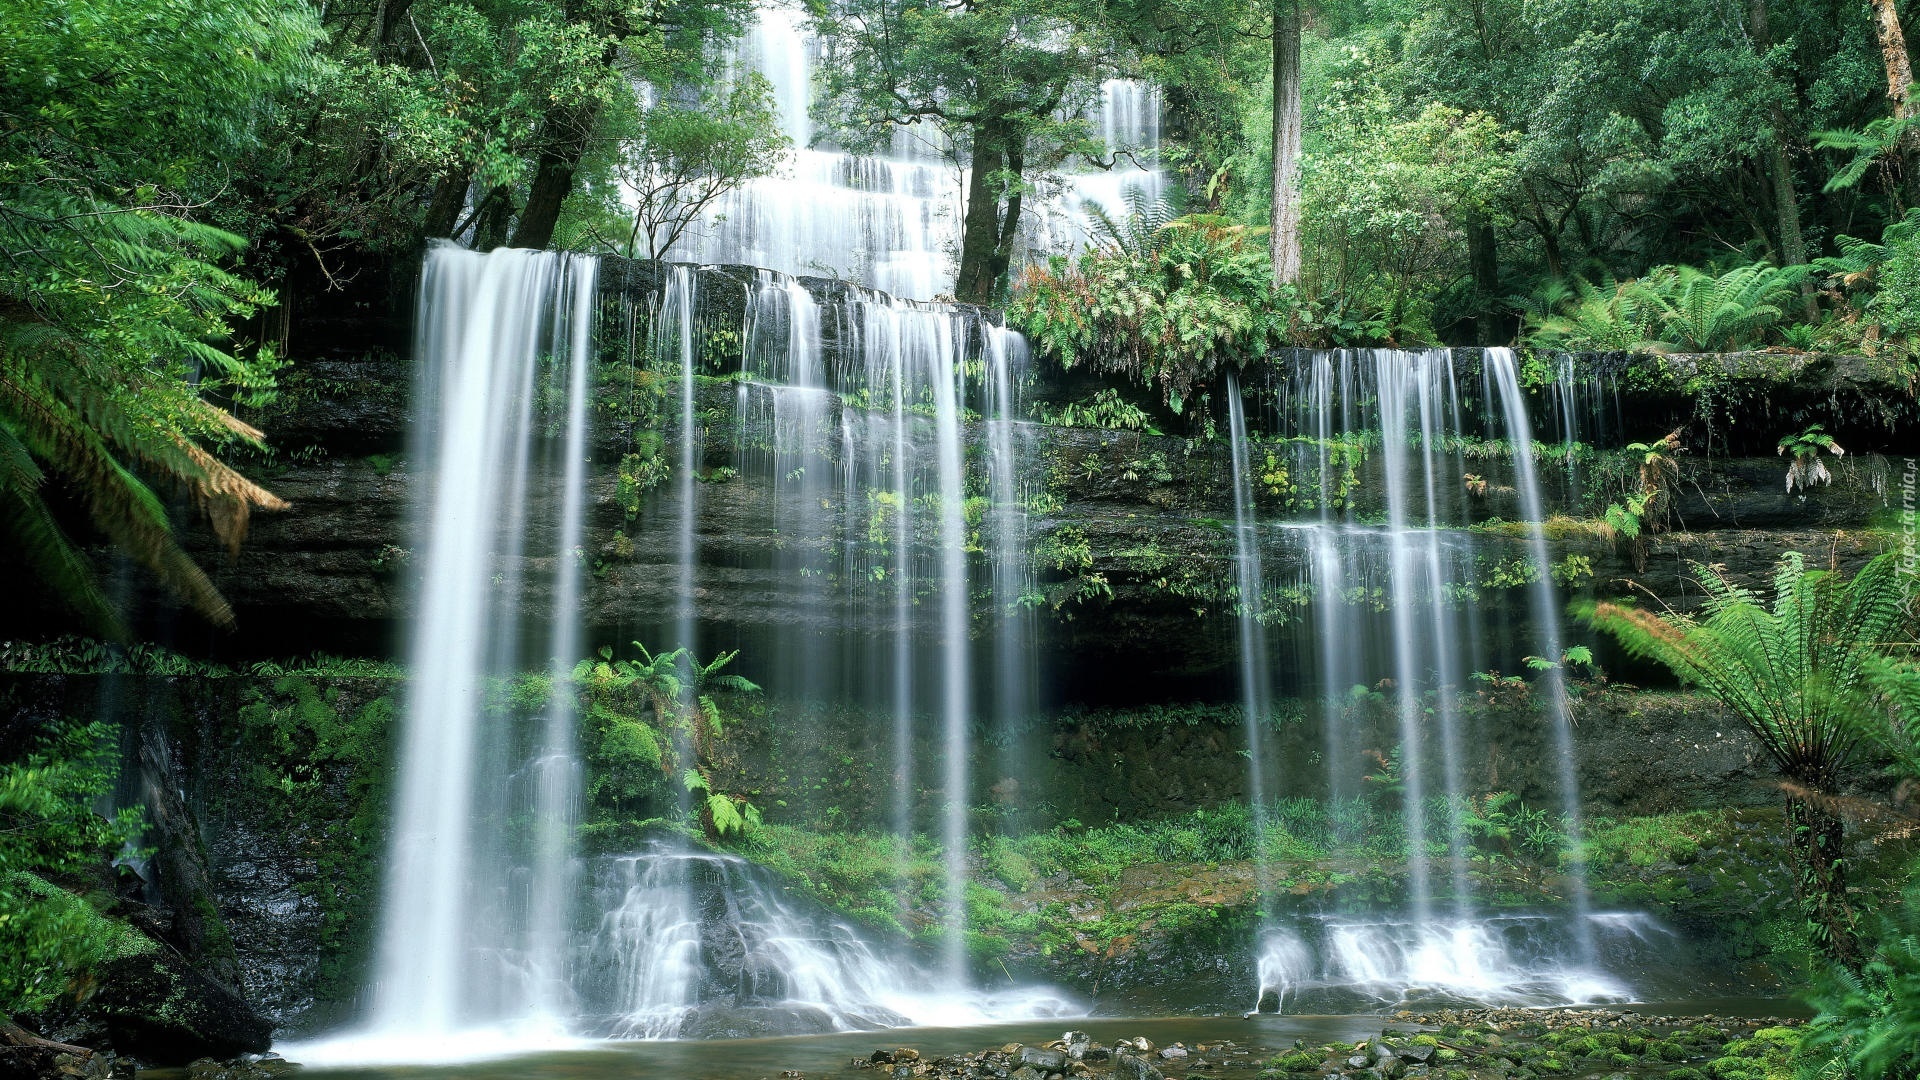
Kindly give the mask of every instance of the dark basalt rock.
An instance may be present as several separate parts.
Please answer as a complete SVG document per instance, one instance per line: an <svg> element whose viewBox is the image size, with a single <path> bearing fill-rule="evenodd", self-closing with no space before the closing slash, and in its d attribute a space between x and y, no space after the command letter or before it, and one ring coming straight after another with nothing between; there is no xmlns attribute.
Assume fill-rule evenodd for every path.
<svg viewBox="0 0 1920 1080"><path fill-rule="evenodd" d="M269 1049L273 1027L234 992L203 976L166 948L110 961L95 974L100 987L86 1007L104 1023L115 1051L158 1065L183 1065L198 1058L230 1059L246 1053L263 1053Z"/></svg>

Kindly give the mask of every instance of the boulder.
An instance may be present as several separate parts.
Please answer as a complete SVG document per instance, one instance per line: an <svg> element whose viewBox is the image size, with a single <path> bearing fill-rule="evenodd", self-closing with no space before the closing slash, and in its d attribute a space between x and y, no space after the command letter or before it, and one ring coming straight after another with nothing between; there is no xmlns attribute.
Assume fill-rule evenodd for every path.
<svg viewBox="0 0 1920 1080"><path fill-rule="evenodd" d="M229 1059L266 1052L271 1044L272 1024L258 1015L238 994L203 975L170 950L157 947L108 961L97 973L99 989L86 1005L104 1023L115 1051L159 1066L181 1066L200 1058Z"/></svg>
<svg viewBox="0 0 1920 1080"><path fill-rule="evenodd" d="M1132 1053L1121 1052L1115 1054L1114 1077L1118 1080L1165 1080L1165 1074L1148 1060Z"/></svg>
<svg viewBox="0 0 1920 1080"><path fill-rule="evenodd" d="M1066 1069L1069 1057L1064 1051L1045 1049L1029 1046L1022 1046L1018 1052L1017 1059L1021 1065L1035 1067L1044 1072L1061 1072Z"/></svg>

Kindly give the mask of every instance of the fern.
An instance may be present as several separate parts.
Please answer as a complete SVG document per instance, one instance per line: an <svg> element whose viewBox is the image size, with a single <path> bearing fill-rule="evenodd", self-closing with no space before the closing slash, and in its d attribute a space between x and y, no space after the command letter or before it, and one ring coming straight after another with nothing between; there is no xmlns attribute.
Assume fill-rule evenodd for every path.
<svg viewBox="0 0 1920 1080"><path fill-rule="evenodd" d="M1872 121L1861 130L1828 130L1815 133L1814 146L1819 149L1854 151L1854 157L1823 185L1823 193L1829 194L1856 186L1876 164L1886 168L1897 162L1899 148L1911 131L1920 130L1920 115L1902 118L1884 117Z"/></svg>
<svg viewBox="0 0 1920 1080"><path fill-rule="evenodd" d="M1809 266L1779 267L1759 262L1715 276L1690 267L1660 267L1636 284L1632 291L1645 308L1658 339L1644 344L1659 351L1708 352L1730 350L1755 344L1766 331L1785 317L1784 302L1813 271Z"/></svg>
<svg viewBox="0 0 1920 1080"><path fill-rule="evenodd" d="M1702 619L1679 614L1660 615L1607 602L1587 607L1589 621L1614 635L1631 655L1660 661L1682 679L1719 699L1743 722L1786 778L1812 792L1812 799L1789 795L1788 805L1794 852L1802 871L1802 899L1814 937L1843 963L1857 959L1840 855L1841 825L1820 803L1834 794L1861 746L1860 725L1851 718L1869 706L1874 691L1870 677L1881 648L1904 615L1901 581L1892 555L1876 556L1849 581L1831 571L1807 571L1803 557L1794 552L1781 560L1773 581L1774 603L1765 607L1754 593L1727 580L1719 570L1701 565L1699 580L1706 593Z"/></svg>
<svg viewBox="0 0 1920 1080"><path fill-rule="evenodd" d="M1756 344L1785 317L1784 302L1813 271L1808 266L1778 267L1758 262L1717 276L1691 267L1663 265L1642 278L1621 283L1608 278L1597 284L1578 279L1566 284L1550 280L1529 296L1509 300L1524 315L1526 344L1542 348L1718 352Z"/></svg>
<svg viewBox="0 0 1920 1080"><path fill-rule="evenodd" d="M1878 921L1877 945L1859 972L1838 968L1817 982L1809 1001L1819 1010L1804 1047L1810 1051L1824 1051L1845 1067L1845 1075L1860 1080L1915 1080L1920 1077L1920 888L1909 888L1902 903L1891 905Z"/></svg>

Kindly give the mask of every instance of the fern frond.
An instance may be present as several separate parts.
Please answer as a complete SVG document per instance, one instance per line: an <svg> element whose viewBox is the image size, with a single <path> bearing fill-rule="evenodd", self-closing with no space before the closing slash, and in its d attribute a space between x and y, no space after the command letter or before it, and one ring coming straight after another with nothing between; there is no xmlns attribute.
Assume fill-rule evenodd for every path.
<svg viewBox="0 0 1920 1080"><path fill-rule="evenodd" d="M16 487L0 487L0 505L10 508L0 516L0 529L12 539L12 544L40 581L54 589L103 639L124 643L129 638L123 621L100 590L92 566L63 533L38 495Z"/></svg>

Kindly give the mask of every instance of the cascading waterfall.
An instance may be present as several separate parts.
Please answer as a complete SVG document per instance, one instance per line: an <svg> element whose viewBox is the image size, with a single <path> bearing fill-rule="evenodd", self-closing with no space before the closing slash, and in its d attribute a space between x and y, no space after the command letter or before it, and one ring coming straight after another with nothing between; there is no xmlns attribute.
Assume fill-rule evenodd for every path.
<svg viewBox="0 0 1920 1080"><path fill-rule="evenodd" d="M1552 585L1551 566L1544 529L1545 515L1533 458L1532 438L1513 350L1492 347L1485 352L1485 372L1496 390L1510 439L1534 574L1530 589L1536 633L1544 646L1543 657L1557 665L1563 657L1556 597ZM1556 764L1570 851L1579 852L1583 833L1571 715L1560 669L1556 666L1541 675L1554 728ZM1582 960L1591 963L1593 950L1588 928L1589 899L1584 864L1579 858L1571 860L1569 875L1572 884L1571 899Z"/></svg>
<svg viewBox="0 0 1920 1080"><path fill-rule="evenodd" d="M1572 924L1544 915L1522 914L1464 919L1448 918L1424 924L1406 919L1330 916L1313 917L1265 936L1257 965L1260 999L1282 1012L1291 999L1297 1012L1330 1012L1416 1004L1470 1003L1508 1005L1631 1000L1630 988L1595 965L1596 950L1608 969L1631 970L1660 967L1676 939L1646 916L1623 914L1590 917Z"/></svg>
<svg viewBox="0 0 1920 1080"><path fill-rule="evenodd" d="M1468 474L1463 446L1480 428L1510 440L1517 516L1528 524L1525 580L1532 612L1530 637L1521 642L1502 630L1502 651L1560 657L1560 634L1526 405L1511 350L1488 349L1479 401L1462 404L1450 350L1302 352L1275 373L1273 422L1286 441L1267 452L1262 478L1292 511L1316 511L1317 523L1283 523L1266 537L1292 547L1314 609L1309 622L1319 663L1275 665L1258 607L1261 532L1249 461L1260 445L1247 425L1239 384L1228 384L1236 508L1235 583L1241 594L1242 695L1251 716L1272 693L1270 671L1318 672L1331 796L1349 797L1341 779L1358 748L1345 733L1350 688L1376 685L1388 694L1397 725L1398 749L1375 765L1401 786L1407 857L1407 911L1393 944L1403 962L1336 962L1327 951L1350 934L1305 939L1295 930L1272 926L1265 934L1261 997L1270 1004L1310 981L1326 987L1346 979L1372 987L1440 985L1459 993L1520 973L1513 965L1482 955L1490 939L1473 911L1459 697L1471 671L1483 670L1493 655L1469 604L1478 555L1469 490L1479 478ZM1592 914L1580 868L1568 872L1571 911L1563 926L1569 975L1556 996L1531 974L1523 981L1543 1000L1582 1000L1575 991L1618 995L1619 985L1595 974ZM1563 814L1570 845L1580 841L1579 808L1570 720L1561 681L1551 674L1537 681L1555 736ZM1379 503L1362 506L1361 473L1380 478ZM1248 785L1258 798L1266 789L1256 744ZM1444 846L1447 870L1443 894L1428 865ZM1442 895L1449 903L1444 918L1435 908Z"/></svg>
<svg viewBox="0 0 1920 1080"><path fill-rule="evenodd" d="M1033 583L1025 489L1019 466L1028 457L1026 443L1032 424L1021 419L1021 383L1028 361L1026 339L1003 327L984 325L986 356L982 416L987 438L991 583L996 621L993 673L996 728L1005 751L1001 756L1002 783L1011 780L1012 790L996 784L995 792L1004 804L1023 809L1023 786L1033 783L1013 739L1025 726L1037 702L1039 669L1031 647L1033 636Z"/></svg>
<svg viewBox="0 0 1920 1080"><path fill-rule="evenodd" d="M544 620L551 635L536 668L565 668L574 649L585 482L586 369L597 265L592 258L511 250L481 255L438 244L427 253L421 292L418 444L411 457L424 476L416 531L422 556L418 622L412 638L395 810L368 1030L346 1041L392 1045L395 1053L445 1057L447 1038L474 1029L519 1025L512 1038L522 1044L564 1035L566 927L570 919L570 824L577 785L570 711L557 687L534 746L518 746L513 728L487 708L487 680L526 667L520 654L518 592L493 587L494 574L520 576L530 493L560 491L558 542L550 553L554 606ZM493 840L517 800L544 818L526 851ZM548 418L536 413L534 387L544 379L561 390L559 461L539 436Z"/></svg>
<svg viewBox="0 0 1920 1080"><path fill-rule="evenodd" d="M698 432L696 355L694 344L696 293L695 277L692 267L672 265L654 324L653 355L676 364L679 389L680 458L674 475L678 496L678 516L676 524L676 587L672 647L693 650L696 646L695 578L698 560L697 526L698 496L697 482L704 439Z"/></svg>
<svg viewBox="0 0 1920 1080"><path fill-rule="evenodd" d="M911 1022L896 1006L914 1007L898 967L885 961L845 923L796 912L766 875L736 856L658 846L644 853L609 860L595 889L595 903L604 913L592 949L610 968L612 1019L610 1033L619 1037L658 1038L871 1029L899 1026Z"/></svg>
<svg viewBox="0 0 1920 1080"><path fill-rule="evenodd" d="M1237 377L1229 373L1227 385L1235 517L1234 522L1235 551L1234 578L1236 588L1241 654L1241 699L1248 746L1248 791L1254 820L1257 885L1265 894L1266 789L1264 780L1262 734L1272 712L1271 676L1263 615L1265 578L1261 568L1260 535L1255 520L1248 438L1243 399Z"/></svg>
<svg viewBox="0 0 1920 1080"><path fill-rule="evenodd" d="M536 764L535 851L530 915L535 1014L551 1020L569 1014L572 1006L566 966L572 895L577 873L571 835L578 816L581 768L575 750L577 713L571 663L582 654L578 620L573 615L580 607L585 535L589 373L592 354L592 315L597 299L593 266L570 275L572 287L554 321L567 328L566 403L561 475L562 499L550 647L552 687L548 697L540 756Z"/></svg>
<svg viewBox="0 0 1920 1080"><path fill-rule="evenodd" d="M815 51L801 6L766 0L757 6L754 24L727 60L729 72L757 71L772 87L782 129L793 144L781 175L750 182L716 200L712 213L685 236L670 257L764 267L790 274L829 274L908 299L928 299L951 290L968 169L957 163L943 139L928 124L897 128L885 154L856 156L816 141L812 118ZM1166 189L1165 173L1158 165L1161 94L1151 84L1112 79L1103 85L1095 118L1112 160L1086 164L1067 174L1057 190L1028 203L1033 212L1023 231L1025 245L1035 253L1066 253L1084 244L1093 230L1083 204L1091 202L1118 219L1126 217L1130 192L1157 201Z"/></svg>

